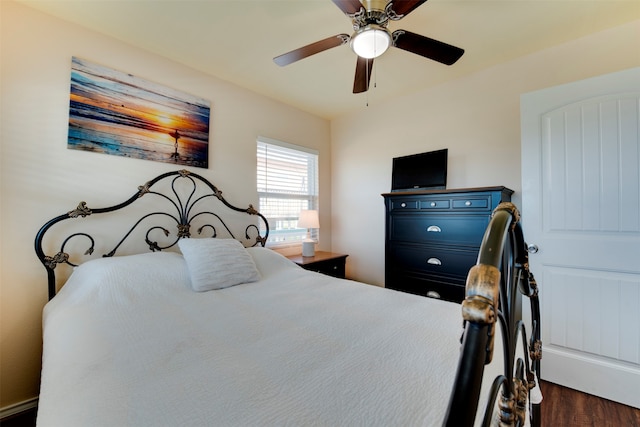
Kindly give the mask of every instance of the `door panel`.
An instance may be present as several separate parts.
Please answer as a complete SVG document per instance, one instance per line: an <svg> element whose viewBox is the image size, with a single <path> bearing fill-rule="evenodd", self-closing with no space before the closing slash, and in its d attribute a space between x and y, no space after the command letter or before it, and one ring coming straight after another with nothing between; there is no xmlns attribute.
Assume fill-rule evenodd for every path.
<svg viewBox="0 0 640 427"><path fill-rule="evenodd" d="M575 351L584 352L634 364L640 364L640 336L637 329L640 324L640 315L638 309L640 302L640 282L636 274L616 274L608 272L552 267L545 269L544 280L540 283L554 283L555 287L545 290L548 295L546 307L542 307L547 321L543 326L549 345Z"/></svg>
<svg viewBox="0 0 640 427"><path fill-rule="evenodd" d="M636 407L640 407L640 302L640 68L625 71L523 95L521 100L522 124L522 223L527 241L541 249L530 257L531 268L540 283L543 353L541 378Z"/></svg>

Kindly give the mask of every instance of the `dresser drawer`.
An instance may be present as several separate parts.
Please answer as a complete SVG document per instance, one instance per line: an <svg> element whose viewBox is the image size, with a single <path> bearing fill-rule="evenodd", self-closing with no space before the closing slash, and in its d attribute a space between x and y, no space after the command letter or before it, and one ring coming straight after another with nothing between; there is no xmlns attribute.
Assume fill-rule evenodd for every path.
<svg viewBox="0 0 640 427"><path fill-rule="evenodd" d="M288 256L289 259L303 268L312 271L340 278L345 278L346 266L346 261L347 255L323 251L315 251L314 256L308 257L300 255L294 255Z"/></svg>
<svg viewBox="0 0 640 427"><path fill-rule="evenodd" d="M389 219L390 223L389 240L419 243L437 243L479 246L481 242L490 219L487 215L447 215L391 215Z"/></svg>
<svg viewBox="0 0 640 427"><path fill-rule="evenodd" d="M345 278L345 258L340 259L328 260L327 261L317 262L310 265L303 265L302 267L308 270L313 271L335 277L341 278Z"/></svg>
<svg viewBox="0 0 640 427"><path fill-rule="evenodd" d="M431 199L420 200L419 205L420 209L428 210L443 209L449 209L451 205L451 201L449 199L429 198Z"/></svg>
<svg viewBox="0 0 640 427"><path fill-rule="evenodd" d="M387 260L390 264L388 267L397 271L402 271L428 275L434 277L457 279L463 283L466 279L469 269L477 262L478 250L461 249L437 247L433 247L424 245L412 245L398 244L391 247L389 256Z"/></svg>
<svg viewBox="0 0 640 427"><path fill-rule="evenodd" d="M400 275L396 276L385 284L386 288L409 293L423 296L455 302L459 303L463 301L465 296L465 286L463 282L445 281L441 281L416 277L408 275Z"/></svg>
<svg viewBox="0 0 640 427"><path fill-rule="evenodd" d="M400 211L415 210L419 209L420 201L414 198L405 198L401 199L393 200L390 203L390 209L393 211Z"/></svg>
<svg viewBox="0 0 640 427"><path fill-rule="evenodd" d="M491 195L487 194L488 195L475 195L467 197L456 198L452 199L452 208L455 210L489 210L492 206Z"/></svg>

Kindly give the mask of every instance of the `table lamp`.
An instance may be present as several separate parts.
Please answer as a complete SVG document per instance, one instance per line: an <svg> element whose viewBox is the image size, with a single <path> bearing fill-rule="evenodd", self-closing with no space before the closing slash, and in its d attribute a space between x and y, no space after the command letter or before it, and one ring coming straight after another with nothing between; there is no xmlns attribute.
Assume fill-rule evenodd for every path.
<svg viewBox="0 0 640 427"><path fill-rule="evenodd" d="M307 234L306 238L302 241L303 249L302 253L303 257L313 257L315 254L315 241L311 237L311 229L319 229L319 218L317 210L301 210L298 221L298 227L307 229Z"/></svg>

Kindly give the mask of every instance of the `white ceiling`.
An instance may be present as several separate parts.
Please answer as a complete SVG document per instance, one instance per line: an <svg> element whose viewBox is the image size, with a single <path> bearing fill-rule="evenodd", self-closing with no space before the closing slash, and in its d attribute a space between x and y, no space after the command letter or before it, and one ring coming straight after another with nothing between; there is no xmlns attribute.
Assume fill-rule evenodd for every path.
<svg viewBox="0 0 640 427"><path fill-rule="evenodd" d="M329 0L19 0L24 4L179 62L193 68L312 113L329 119L377 104L555 45L640 18L640 0L429 0L403 19L389 24L389 30L406 29L465 49L465 53L455 65L447 66L401 50L392 48L375 61L371 84L377 84L366 94L352 95L356 56L346 44L284 67L276 66L271 58L307 44L341 33L352 34L351 21Z"/></svg>

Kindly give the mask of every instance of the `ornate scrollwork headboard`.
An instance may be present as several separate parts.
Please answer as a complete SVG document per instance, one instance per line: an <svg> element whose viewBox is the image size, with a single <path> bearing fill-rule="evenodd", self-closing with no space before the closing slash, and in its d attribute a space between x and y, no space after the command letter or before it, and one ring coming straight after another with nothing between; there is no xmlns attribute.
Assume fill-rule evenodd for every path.
<svg viewBox="0 0 640 427"><path fill-rule="evenodd" d="M241 208L231 205L223 196L221 191L204 177L186 170L164 173L138 187L137 192L120 204L104 208L91 208L82 200L75 209L51 219L40 228L35 239L35 252L47 271L49 299L53 298L57 292L55 269L58 264L78 265L71 261L75 254L66 252L68 244L79 239L87 239L88 247L84 253L85 257L91 255L95 252L97 236L96 231L83 231L63 232L62 243L54 254L46 254L43 245L46 233L56 224L66 220L91 217L120 210L134 204L141 204L140 200L154 199L133 212L133 224L128 220L124 232L114 237L112 230L99 229L100 239L108 249L102 256L107 257L113 256L127 242L141 237L150 251L159 251L173 247L182 238L195 237L195 233L202 237L229 237L240 241L246 246L265 246L269 232L268 220L251 205L246 208ZM240 228L244 234L241 238L237 238L227 218L229 212L236 212L249 215L243 222ZM230 209L225 213L218 212L214 209L222 206ZM216 199L221 203L214 203Z"/></svg>

